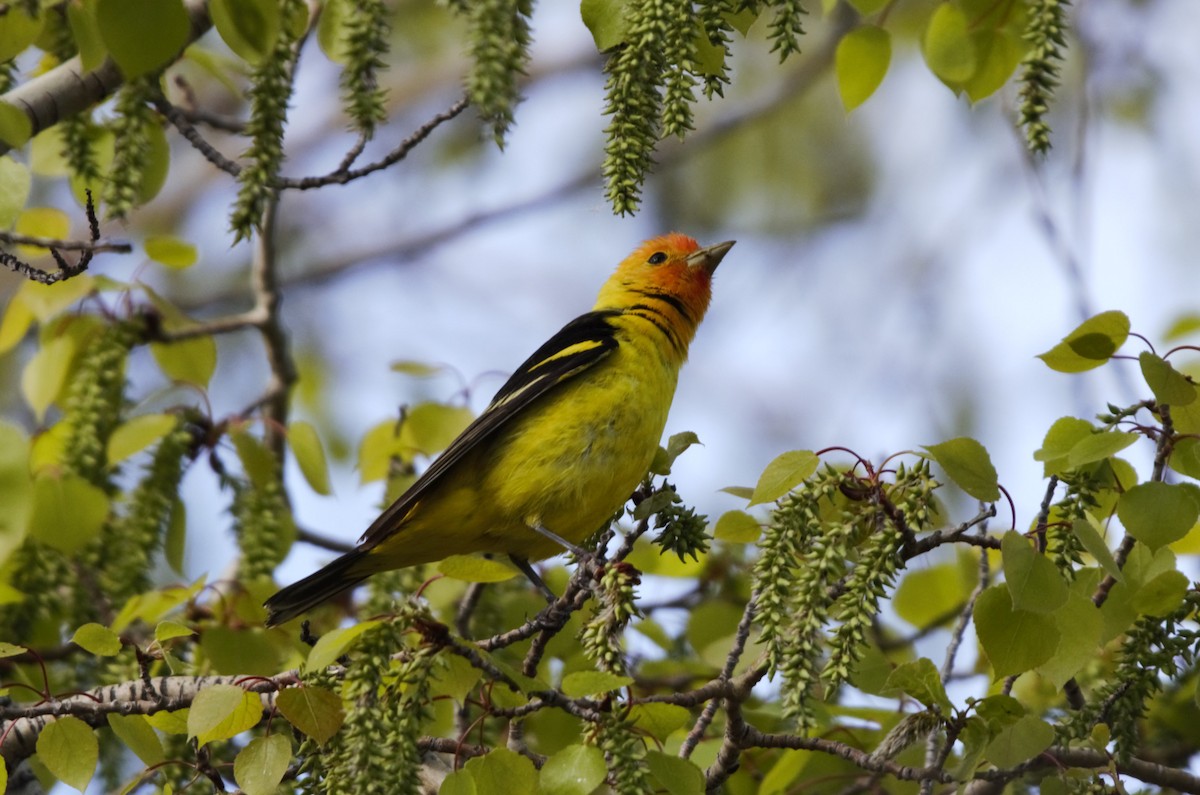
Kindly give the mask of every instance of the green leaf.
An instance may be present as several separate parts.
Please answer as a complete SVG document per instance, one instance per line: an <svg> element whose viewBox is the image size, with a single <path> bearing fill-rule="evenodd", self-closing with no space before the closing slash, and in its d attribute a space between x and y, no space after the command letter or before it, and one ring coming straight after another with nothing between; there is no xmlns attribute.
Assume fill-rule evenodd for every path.
<svg viewBox="0 0 1200 795"><path fill-rule="evenodd" d="M977 60L974 42L970 35L968 21L964 12L956 4L945 2L938 6L931 17L923 38L922 49L925 60L931 71L945 83L956 84L966 81L976 72Z"/></svg>
<svg viewBox="0 0 1200 795"><path fill-rule="evenodd" d="M985 589L977 599L974 609L974 619L979 640L991 663L996 680L1033 669L1052 657L1061 639L1052 617L1045 614L1013 608L1008 588L1002 584Z"/></svg>
<svg viewBox="0 0 1200 795"><path fill-rule="evenodd" d="M1122 580L1123 576L1107 544L1090 518L1082 520L1076 520L1072 525L1073 531L1087 552L1092 555L1104 570L1118 581Z"/></svg>
<svg viewBox="0 0 1200 795"><path fill-rule="evenodd" d="M206 629L201 635L200 646L215 672L222 675L269 676L279 671L280 661L278 648L261 629L235 629L225 626L214 626Z"/></svg>
<svg viewBox="0 0 1200 795"><path fill-rule="evenodd" d="M344 723L345 713L341 698L325 687L311 686L290 687L278 692L276 705L282 715L297 729L307 736L312 738L318 745L323 745L334 736Z"/></svg>
<svg viewBox="0 0 1200 795"><path fill-rule="evenodd" d="M259 696L234 685L216 684L201 689L196 695L190 708L187 720L188 737L195 737L201 747L211 741L229 739L258 724L262 716L262 703Z"/></svg>
<svg viewBox="0 0 1200 795"><path fill-rule="evenodd" d="M939 709L943 715L950 715L953 710L953 706L949 699L939 673L931 660L925 658L920 659L900 665L888 676L884 688L884 694L904 693L918 700L927 707Z"/></svg>
<svg viewBox="0 0 1200 795"><path fill-rule="evenodd" d="M297 421L289 424L288 435L289 444L306 481L317 494L327 495L331 493L327 460L320 439L314 426L309 422Z"/></svg>
<svg viewBox="0 0 1200 795"><path fill-rule="evenodd" d="M1009 531L1002 537L1002 557L1006 582L1014 608L1039 613L1051 613L1067 602L1068 587L1054 563L1044 556L1035 551L1033 547L1020 533Z"/></svg>
<svg viewBox="0 0 1200 795"><path fill-rule="evenodd" d="M33 130L31 121L27 114L15 105L4 101L0 101L0 141L12 148L22 147L32 136Z"/></svg>
<svg viewBox="0 0 1200 795"><path fill-rule="evenodd" d="M217 348L214 338L207 336L200 336L169 343L154 342L150 344L151 353L160 370L171 380L203 387L207 386L215 370L217 361Z"/></svg>
<svg viewBox="0 0 1200 795"><path fill-rule="evenodd" d="M686 431L671 436L665 448L659 448L649 470L654 474L663 475L669 475L676 459L691 446L700 444L698 437L694 432Z"/></svg>
<svg viewBox="0 0 1200 795"><path fill-rule="evenodd" d="M960 488L969 495L984 502L994 502L1000 498L997 475L987 450L977 441L968 437L960 437L935 445L925 445L924 448Z"/></svg>
<svg viewBox="0 0 1200 795"><path fill-rule="evenodd" d="M1155 617L1162 617L1168 615L1179 607L1188 590L1190 580L1180 571L1173 570L1160 573L1144 584L1134 595L1132 604L1135 610L1142 614Z"/></svg>
<svg viewBox="0 0 1200 795"><path fill-rule="evenodd" d="M839 94L846 110L851 111L867 100L875 91L884 79L889 67L892 51L890 34L882 28L872 25L861 25L844 36L838 44L835 56L835 67Z"/></svg>
<svg viewBox="0 0 1200 795"><path fill-rule="evenodd" d="M26 12L26 6L19 4L6 5L0 16L0 62L10 61L22 52L37 39L43 29L44 17L41 13L30 17Z"/></svg>
<svg viewBox="0 0 1200 795"><path fill-rule="evenodd" d="M38 757L48 770L62 782L83 793L93 776L98 762L99 746L92 729L80 719L69 715L60 717L47 725L37 737L36 750Z"/></svg>
<svg viewBox="0 0 1200 795"><path fill-rule="evenodd" d="M738 510L732 510L724 513L718 520L715 526L713 535L716 539L732 543L752 543L757 541L762 531L762 527L754 517L744 511Z"/></svg>
<svg viewBox="0 0 1200 795"><path fill-rule="evenodd" d="M918 628L924 629L938 622L945 623L954 619L962 605L966 603L973 585L964 580L959 566L953 563L944 563L920 569L911 569L906 571L897 589L893 602L893 607L899 617Z"/></svg>
<svg viewBox="0 0 1200 795"><path fill-rule="evenodd" d="M239 787L248 795L274 795L291 761L291 744L286 736L277 733L267 736L253 738L237 755L234 762L234 777Z"/></svg>
<svg viewBox="0 0 1200 795"><path fill-rule="evenodd" d="M172 62L187 44L191 29L190 21L181 0L98 0L96 8L97 23L101 37L111 56L128 80L151 72Z"/></svg>
<svg viewBox="0 0 1200 795"><path fill-rule="evenodd" d="M468 582L499 582L511 579L520 573L505 560L485 558L477 555L450 555L438 563L437 570L448 577Z"/></svg>
<svg viewBox="0 0 1200 795"><path fill-rule="evenodd" d="M1101 613L1088 595L1072 591L1066 603L1052 615L1061 639L1053 656L1037 668L1037 672L1059 689L1070 679L1096 658L1104 623Z"/></svg>
<svg viewBox="0 0 1200 795"><path fill-rule="evenodd" d="M63 390L76 348L76 341L70 335L64 335L45 342L32 357L22 373L20 386L22 394L39 421L44 420L47 409L55 403Z"/></svg>
<svg viewBox="0 0 1200 795"><path fill-rule="evenodd" d="M1130 329L1129 319L1124 313L1117 311L1107 311L1094 316L1083 322L1052 349L1038 356L1053 370L1068 373L1082 372L1103 365L1124 344Z"/></svg>
<svg viewBox="0 0 1200 795"><path fill-rule="evenodd" d="M109 712L106 716L109 726L117 737L147 766L157 765L165 761L166 755L161 741L144 715L122 715Z"/></svg>
<svg viewBox="0 0 1200 795"><path fill-rule="evenodd" d="M464 769L459 769L446 776L438 790L438 795L478 795L474 779L469 772Z"/></svg>
<svg viewBox="0 0 1200 795"><path fill-rule="evenodd" d="M400 432L398 442L401 449L406 452L410 460L415 453L431 456L444 450L473 420L474 416L469 408L452 406L431 402L417 404L408 412Z"/></svg>
<svg viewBox="0 0 1200 795"><path fill-rule="evenodd" d="M198 259L198 252L196 246L183 239L169 235L156 235L147 237L144 242L144 248L147 255L153 260L174 270L183 270L195 264Z"/></svg>
<svg viewBox="0 0 1200 795"><path fill-rule="evenodd" d="M84 2L68 2L66 9L68 21L72 36L78 48L83 72L93 71L101 66L107 55L107 51L102 40L96 16L96 0L84 0Z"/></svg>
<svg viewBox="0 0 1200 795"><path fill-rule="evenodd" d="M774 501L785 495L817 471L819 460L813 452L805 450L797 450L783 453L775 458L762 473L750 499L749 506Z"/></svg>
<svg viewBox="0 0 1200 795"><path fill-rule="evenodd" d="M972 103L978 102L999 90L1013 74L1020 62L1023 51L1022 44L1016 36L1004 30L983 29L970 34L977 57L977 67L971 77L963 83L963 87Z"/></svg>
<svg viewBox="0 0 1200 795"><path fill-rule="evenodd" d="M671 795L692 795L705 791L705 774L690 760L656 750L648 750L644 761L652 777Z"/></svg>
<svg viewBox="0 0 1200 795"><path fill-rule="evenodd" d="M464 767L471 773L476 785L476 792L480 795L503 795L507 793L536 793L537 781L537 771L530 759L506 748L497 748L484 756L471 758Z"/></svg>
<svg viewBox="0 0 1200 795"><path fill-rule="evenodd" d="M988 761L1000 768L1012 767L1043 752L1053 743L1054 729L1044 721L1033 715L1025 715L1009 726L1003 728L987 746L984 754Z"/></svg>
<svg viewBox="0 0 1200 795"><path fill-rule="evenodd" d="M958 764L952 771L956 780L963 781L971 779L983 756L986 747L992 736L985 721L975 715L968 719L959 735L959 740L963 746L962 756Z"/></svg>
<svg viewBox="0 0 1200 795"><path fill-rule="evenodd" d="M400 360L392 363L389 367L392 371L419 378L431 377L445 370L445 366L433 365L423 362L408 360Z"/></svg>
<svg viewBox="0 0 1200 795"><path fill-rule="evenodd" d="M1078 441L1071 449L1066 460L1067 468L1075 468L1107 458L1128 447L1141 438L1138 434L1129 432L1109 431L1088 434Z"/></svg>
<svg viewBox="0 0 1200 795"><path fill-rule="evenodd" d="M183 571L186 546L186 532L187 522L185 505L180 498L176 497L171 512L170 519L166 531L163 546L164 557L167 563L176 574L182 575Z"/></svg>
<svg viewBox="0 0 1200 795"><path fill-rule="evenodd" d="M779 755L776 761L766 773L757 791L757 795L781 795L792 792L791 787L812 759L814 752L806 750L785 749Z"/></svg>
<svg viewBox="0 0 1200 795"><path fill-rule="evenodd" d="M482 678L482 672L471 664L468 660L456 655L442 655L439 659L439 664L434 670L434 691L437 696L449 695L460 706L466 704L468 694L472 691Z"/></svg>
<svg viewBox="0 0 1200 795"><path fill-rule="evenodd" d="M187 724L190 708L184 708L179 710L159 712L146 716L147 722L154 728L165 733L179 735L186 735L188 731Z"/></svg>
<svg viewBox="0 0 1200 795"><path fill-rule="evenodd" d="M208 7L215 27L221 37L234 53L255 66L270 54L277 39L280 27L280 4L272 0L211 0Z"/></svg>
<svg viewBox="0 0 1200 795"><path fill-rule="evenodd" d="M1121 495L1117 503L1117 515L1129 534L1154 550L1184 537L1200 516L1200 503L1189 489L1181 484L1170 484L1153 481L1134 486Z"/></svg>
<svg viewBox="0 0 1200 795"><path fill-rule="evenodd" d="M113 656L119 653L122 647L122 642L117 634L108 628L96 623L87 623L78 628L72 637L71 641L90 653L97 656Z"/></svg>
<svg viewBox="0 0 1200 795"><path fill-rule="evenodd" d="M32 184L32 174L26 166L6 155L0 157L0 230L5 230L11 227L27 203ZM11 345L0 347L0 352L9 349Z"/></svg>
<svg viewBox="0 0 1200 795"><path fill-rule="evenodd" d="M100 489L77 475L63 474L61 478L43 474L34 480L32 513L29 524L29 536L67 554L74 553L98 537L109 513L109 497Z"/></svg>
<svg viewBox="0 0 1200 795"><path fill-rule="evenodd" d="M1077 444L1095 434L1095 429L1091 423L1081 419L1067 416L1057 419L1047 432L1041 447L1033 455L1034 460L1044 462L1044 476L1060 474L1069 468L1067 462L1070 454Z"/></svg>
<svg viewBox="0 0 1200 795"><path fill-rule="evenodd" d="M540 771L538 792L542 795L589 795L604 782L607 772L603 753L597 747L575 744L559 750L548 758Z"/></svg>
<svg viewBox="0 0 1200 795"><path fill-rule="evenodd" d="M591 33L598 51L604 52L624 42L628 34L628 23L626 13L627 0L581 0L580 11L583 22Z"/></svg>
<svg viewBox="0 0 1200 795"><path fill-rule="evenodd" d="M326 633L318 640L309 653L305 665L306 671L317 671L325 668L332 664L365 632L381 623L379 620L368 620L347 628L340 628Z"/></svg>
<svg viewBox="0 0 1200 795"><path fill-rule="evenodd" d="M156 443L177 426L179 420L171 415L161 414L150 414L134 417L118 426L110 436L107 446L107 460L110 465L115 465Z"/></svg>
<svg viewBox="0 0 1200 795"><path fill-rule="evenodd" d="M665 742L669 735L691 722L691 712L685 708L674 704L652 702L633 705L629 711L629 720L636 728L661 742Z"/></svg>
<svg viewBox="0 0 1200 795"><path fill-rule="evenodd" d="M187 637L196 634L194 630L186 625L176 621L170 620L165 620L156 624L154 632L155 639L160 645L170 640L181 637Z"/></svg>
<svg viewBox="0 0 1200 795"><path fill-rule="evenodd" d="M632 684L634 680L630 677L599 671L577 671L564 676L561 688L564 694L570 698L576 698L601 694L621 689Z"/></svg>
<svg viewBox="0 0 1200 795"><path fill-rule="evenodd" d="M237 425L229 430L229 435L247 477L260 489L268 488L275 482L278 475L278 466L274 455L261 440L247 432L245 425Z"/></svg>
<svg viewBox="0 0 1200 795"><path fill-rule="evenodd" d="M1144 378L1154 394L1156 401L1161 404L1180 406L1189 404L1196 400L1197 394L1196 386L1164 359L1148 351L1144 351L1139 356L1139 363Z"/></svg>

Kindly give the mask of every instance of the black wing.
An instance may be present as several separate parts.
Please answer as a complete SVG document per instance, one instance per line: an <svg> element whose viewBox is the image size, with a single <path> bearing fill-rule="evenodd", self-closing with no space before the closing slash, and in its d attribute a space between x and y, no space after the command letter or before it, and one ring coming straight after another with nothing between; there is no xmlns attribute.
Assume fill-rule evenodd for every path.
<svg viewBox="0 0 1200 795"><path fill-rule="evenodd" d="M608 321L619 311L607 310L590 312L571 321L532 354L498 391L485 411L465 429L404 494L383 511L362 536L359 543L359 550L369 550L393 534L402 520L425 493L466 454L505 425L532 403L560 384L589 369L608 356L617 347L616 328Z"/></svg>

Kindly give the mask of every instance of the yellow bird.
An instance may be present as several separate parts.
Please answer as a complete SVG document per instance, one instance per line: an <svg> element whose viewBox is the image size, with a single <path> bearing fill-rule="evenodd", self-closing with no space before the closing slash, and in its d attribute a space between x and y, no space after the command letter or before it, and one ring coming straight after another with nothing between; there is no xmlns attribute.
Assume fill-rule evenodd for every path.
<svg viewBox="0 0 1200 795"><path fill-rule="evenodd" d="M464 430L403 495L382 512L352 550L311 575L279 591L266 602L268 627L288 621L375 573L439 560L453 554L505 553L524 573L534 576L528 562L554 556L599 530L630 496L648 470L661 439L681 368L696 330L710 303L712 274L735 242L725 242L702 248L691 237L674 233L646 241L622 262L601 289L593 309L567 324L529 357L503 385L483 413Z"/></svg>

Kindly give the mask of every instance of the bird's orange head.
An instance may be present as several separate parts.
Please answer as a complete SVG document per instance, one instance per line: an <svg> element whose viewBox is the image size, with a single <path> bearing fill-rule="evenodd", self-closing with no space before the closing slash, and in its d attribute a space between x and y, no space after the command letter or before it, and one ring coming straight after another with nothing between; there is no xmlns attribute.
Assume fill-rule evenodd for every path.
<svg viewBox="0 0 1200 795"><path fill-rule="evenodd" d="M724 256L733 245L733 240L703 248L691 237L678 233L670 233L645 241L622 262L601 290L594 309L627 309L649 302L663 304L676 310L679 323L687 327L689 340L710 303L712 275Z"/></svg>

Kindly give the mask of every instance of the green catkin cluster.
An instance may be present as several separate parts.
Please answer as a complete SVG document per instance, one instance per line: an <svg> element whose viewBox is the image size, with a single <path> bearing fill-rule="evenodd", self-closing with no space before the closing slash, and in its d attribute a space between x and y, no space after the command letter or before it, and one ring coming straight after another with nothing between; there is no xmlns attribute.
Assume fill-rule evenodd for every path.
<svg viewBox="0 0 1200 795"><path fill-rule="evenodd" d="M107 445L112 433L119 423L124 406L125 372L128 354L141 335L141 323L126 321L107 326L82 353L70 385L64 408L64 422L68 424L64 453L64 462L68 470L107 492L112 492L112 472L107 460Z"/></svg>
<svg viewBox="0 0 1200 795"><path fill-rule="evenodd" d="M627 563L617 562L607 566L601 575L600 582L595 594L598 604L591 617L585 622L580 634L580 641L585 653L601 670L622 675L626 673L626 666L621 645L621 635L629 620L639 614L636 605L636 587L641 582L637 570Z"/></svg>
<svg viewBox="0 0 1200 795"><path fill-rule="evenodd" d="M192 446L193 435L181 420L159 443L142 479L130 497L128 508L124 514L110 523L102 538L103 553L99 575L102 589L111 604L117 608L130 597L145 590L149 584L149 571L153 554L161 547L177 505L178 488L183 472L183 463Z"/></svg>
<svg viewBox="0 0 1200 795"><path fill-rule="evenodd" d="M93 185L99 183L102 175L93 143L99 134L99 128L95 123L90 110L61 119L55 127L60 132L62 143L61 154L71 173L84 183ZM65 19L60 19L60 24L54 27L53 55L61 63L73 57L78 50L69 25ZM66 13L64 5L62 14Z"/></svg>
<svg viewBox="0 0 1200 795"><path fill-rule="evenodd" d="M663 553L671 552L677 555L682 562L689 557L697 561L699 555L709 552L709 538L707 531L707 516L697 513L692 507L684 505L673 486L664 482L659 494L666 494L669 498L669 503L658 508L655 514L655 528L660 531L655 541Z"/></svg>
<svg viewBox="0 0 1200 795"><path fill-rule="evenodd" d="M390 32L387 4L382 0L359 0L347 6L348 15L345 24L345 64L341 77L343 103L353 128L368 138L373 136L377 125L386 119L385 92L378 84L377 74L385 65L382 57L388 52L388 39Z"/></svg>
<svg viewBox="0 0 1200 795"><path fill-rule="evenodd" d="M646 747L642 737L626 719L610 711L602 715L601 720L588 726L585 741L598 748L604 753L608 770L608 783L618 795L639 795L656 791L645 763Z"/></svg>
<svg viewBox="0 0 1200 795"><path fill-rule="evenodd" d="M858 559L846 581L845 589L830 611L841 622L829 642L830 654L822 675L830 691L835 690L850 677L867 644L867 633L879 611L879 603L893 583L901 562L900 551L904 542L904 535L885 516L882 511L875 511L871 517L860 516L861 525L874 526L874 531L868 534Z"/></svg>
<svg viewBox="0 0 1200 795"><path fill-rule="evenodd" d="M151 126L158 123L150 104L154 93L158 90L158 73L137 78L123 86L117 93L115 103L115 116L111 124L114 141L113 162L103 186L103 197L110 217L123 218L136 206L142 193L147 171Z"/></svg>
<svg viewBox="0 0 1200 795"><path fill-rule="evenodd" d="M272 51L259 63L253 74L250 92L251 113L245 131L252 141L244 154L246 164L239 176L240 188L229 223L237 241L247 239L260 224L264 212L275 193L274 182L284 160L284 127L293 87L294 66L300 50L296 47L296 18L307 14L307 8L303 0L282 0L279 32Z"/></svg>
<svg viewBox="0 0 1200 795"><path fill-rule="evenodd" d="M258 480L236 480L233 484L234 494L231 509L234 519L234 529L239 542L240 554L237 576L240 581L251 582L270 579L275 569L287 554L296 535L285 493L279 479L275 477Z"/></svg>
<svg viewBox="0 0 1200 795"><path fill-rule="evenodd" d="M1200 591L1189 590L1182 602L1173 612L1165 616L1141 616L1127 633L1121 647L1120 659L1109 681L1090 698L1086 708L1077 713L1066 728L1068 735L1077 739L1089 736L1094 725L1101 722L1110 727L1118 761L1126 763L1139 745L1139 725L1150 700L1162 690L1164 682L1177 680L1185 671L1192 670L1200 659L1200 631L1194 627L1200 608Z"/></svg>
<svg viewBox="0 0 1200 795"><path fill-rule="evenodd" d="M1108 468L1108 462L1102 461L1095 465L1070 471L1060 478L1067 488L1064 497L1052 507L1045 532L1046 542L1045 554L1054 563L1060 574L1068 583L1073 581L1084 564L1082 556L1084 551L1082 543L1072 527L1075 521L1087 521L1087 514L1098 505L1096 494L1103 486L1095 474L1099 468Z"/></svg>
<svg viewBox="0 0 1200 795"><path fill-rule="evenodd" d="M771 52L779 52L781 64L790 56L800 52L799 39L804 35L803 18L808 13L800 0L776 0L774 14L768 28L768 37L772 42Z"/></svg>
<svg viewBox="0 0 1200 795"><path fill-rule="evenodd" d="M498 147L503 145L505 135L513 121L515 108L520 99L518 79L524 73L529 57L530 34L529 19L532 9L532 0L475 0L456 4L457 8L467 15L469 46L473 63L466 80L467 95L482 119L490 128Z"/></svg>
<svg viewBox="0 0 1200 795"><path fill-rule="evenodd" d="M724 54L719 72L702 74L705 98L711 100L716 96L724 97L724 87L730 84L728 65L731 55L730 44L732 40L728 20L735 12L735 3L731 0L709 0L700 5L698 12L698 21L702 31L712 46L720 48Z"/></svg>
<svg viewBox="0 0 1200 795"><path fill-rule="evenodd" d="M324 760L323 793L329 795L419 795L420 785L417 773L422 761L417 744L428 709L432 665L436 658L436 650L431 646L411 647L405 645L405 624L411 622L415 611L407 615L368 630L357 643L343 680L343 696L351 704L343 727L328 744Z"/></svg>
<svg viewBox="0 0 1200 795"><path fill-rule="evenodd" d="M1055 89L1059 81L1059 63L1063 60L1062 50L1065 46L1066 12L1069 5L1068 0L1031 0L1027 26L1024 36L1029 50L1023 61L1020 79L1019 125L1025 132L1027 148L1035 154L1043 154L1049 150L1051 129L1045 119Z"/></svg>
<svg viewBox="0 0 1200 795"><path fill-rule="evenodd" d="M671 18L666 27L666 35L662 44L665 71L662 110L662 137L675 136L682 139L694 128L692 107L696 100L693 89L698 80L694 75L696 68L697 46L695 34L696 23L691 0L669 0L665 11Z"/></svg>

